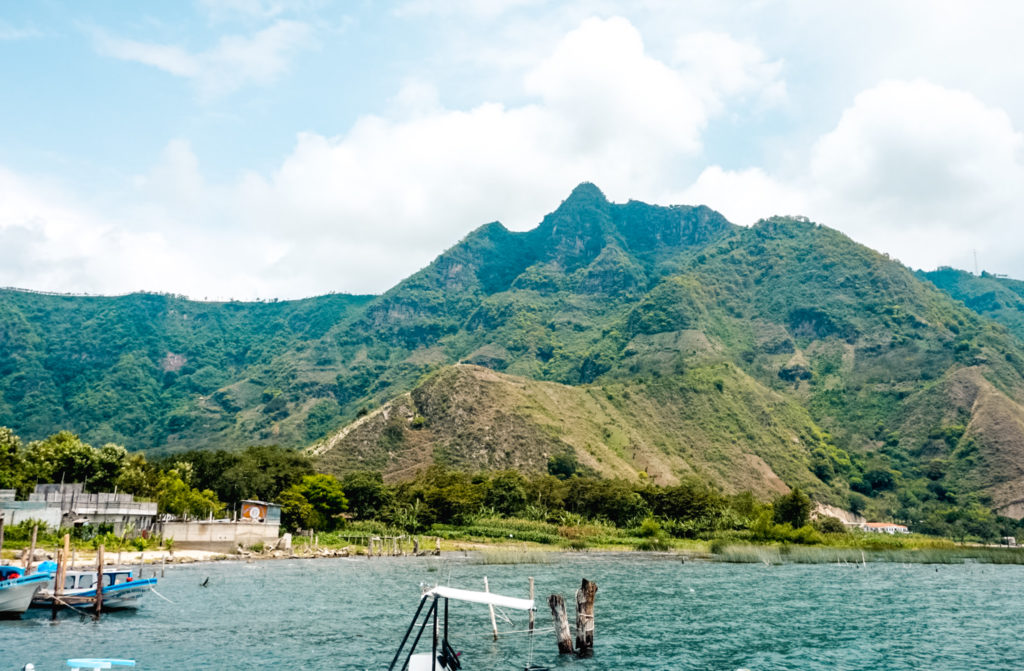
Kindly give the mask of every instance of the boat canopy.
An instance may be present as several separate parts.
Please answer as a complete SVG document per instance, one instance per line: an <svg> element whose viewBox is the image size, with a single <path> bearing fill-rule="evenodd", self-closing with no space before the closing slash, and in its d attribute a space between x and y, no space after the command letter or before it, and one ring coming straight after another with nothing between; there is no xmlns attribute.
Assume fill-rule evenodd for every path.
<svg viewBox="0 0 1024 671"><path fill-rule="evenodd" d="M72 667L73 671L85 669L92 671L98 671L102 669L110 669L114 667L135 667L135 661L123 659L89 658L80 658L76 659L70 659L66 662L68 667Z"/></svg>
<svg viewBox="0 0 1024 671"><path fill-rule="evenodd" d="M442 586L437 586L426 592L424 596L433 596L469 602L520 610L531 610L535 608L533 600L505 596L488 592L473 591Z"/></svg>

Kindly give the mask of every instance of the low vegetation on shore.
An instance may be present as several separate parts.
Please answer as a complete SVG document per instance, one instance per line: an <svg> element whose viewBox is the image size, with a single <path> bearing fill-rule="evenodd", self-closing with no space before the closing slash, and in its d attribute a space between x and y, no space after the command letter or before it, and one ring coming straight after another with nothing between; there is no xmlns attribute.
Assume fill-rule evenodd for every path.
<svg viewBox="0 0 1024 671"><path fill-rule="evenodd" d="M387 484L378 472L352 472L340 478L315 472L309 458L296 451L257 446L240 452L207 451L182 454L151 462L110 444L96 450L66 432L24 446L9 430L0 430L0 488L13 488L23 495L38 482L83 481L92 492L112 489L158 500L160 513L225 516L243 499L254 498L281 503L284 530L315 535L318 547L365 547L370 537L439 537L447 545L512 545L529 549L678 551L729 561L846 562L884 558L895 552L923 560L1017 561L1018 551L963 549L965 543L992 544L1020 533L1020 522L996 516L980 505L949 506L938 520L929 520L929 530L939 524L945 536L918 534L889 536L850 529L835 517L812 517L813 503L799 488L766 502L747 492L729 495L694 477L672 486L656 486L642 478L636 481L599 478L585 471L570 453L551 457L546 473L528 476L513 470L471 473L434 466L405 482ZM116 537L104 528L76 529L76 540L84 549L102 542L109 547L135 550L156 549L162 540L136 537L130 531ZM6 532L8 549L27 543L29 525L9 525ZM56 532L42 528L40 544Z"/></svg>

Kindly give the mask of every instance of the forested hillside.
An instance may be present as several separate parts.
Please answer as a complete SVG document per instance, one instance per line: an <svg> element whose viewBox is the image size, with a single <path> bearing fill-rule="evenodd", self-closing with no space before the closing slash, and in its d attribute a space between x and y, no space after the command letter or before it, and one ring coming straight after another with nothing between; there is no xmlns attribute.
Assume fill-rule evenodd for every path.
<svg viewBox="0 0 1024 671"><path fill-rule="evenodd" d="M321 467L337 472L370 467L399 479L435 463L451 467L545 469L551 457L570 453L593 472L672 483L694 472L729 492L750 487L766 496L797 483L825 502L911 514L920 507L976 501L1014 515L1024 514L1024 346L1014 332L1014 283L999 278L918 274L830 229L800 218L771 218L745 229L704 207L609 203L595 185L582 184L532 231L512 233L496 222L477 229L426 267L379 297L330 296L290 302L205 304L165 296L59 297L9 291L0 294L0 421L30 439L66 427L92 440L160 450L271 443L295 446L314 444ZM331 431L354 419L357 423L336 436Z"/></svg>

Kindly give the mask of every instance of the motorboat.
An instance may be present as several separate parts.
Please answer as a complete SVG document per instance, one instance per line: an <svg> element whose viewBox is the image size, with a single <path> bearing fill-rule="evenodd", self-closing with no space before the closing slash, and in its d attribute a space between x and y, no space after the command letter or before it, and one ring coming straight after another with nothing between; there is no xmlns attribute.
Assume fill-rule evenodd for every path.
<svg viewBox="0 0 1024 671"><path fill-rule="evenodd" d="M0 565L0 618L18 618L27 610L35 594L50 578L49 574L43 573L26 574L25 569L19 567L7 565Z"/></svg>
<svg viewBox="0 0 1024 671"><path fill-rule="evenodd" d="M126 609L135 609L139 607L142 598L157 585L157 578L144 578L134 575L131 569L123 568L111 568L103 570L102 606L103 610ZM83 605L94 601L97 593L96 581L97 571L75 570L66 570L62 593L56 596L59 605ZM52 586L39 590L32 602L32 607L52 607L54 598ZM49 578L53 579L55 573L50 573Z"/></svg>

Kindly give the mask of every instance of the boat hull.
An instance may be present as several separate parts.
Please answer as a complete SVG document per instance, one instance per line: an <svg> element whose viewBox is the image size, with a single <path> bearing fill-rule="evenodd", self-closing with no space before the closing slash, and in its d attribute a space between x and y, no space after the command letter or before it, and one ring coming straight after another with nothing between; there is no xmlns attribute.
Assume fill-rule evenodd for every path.
<svg viewBox="0 0 1024 671"><path fill-rule="evenodd" d="M143 579L104 588L102 608L106 610L137 609L140 605L143 596L151 590L156 583L156 579ZM70 590L61 595L60 600L66 604L76 606L88 604L94 600L96 595L96 589ZM53 597L51 590L41 591L32 601L32 607L52 607Z"/></svg>
<svg viewBox="0 0 1024 671"><path fill-rule="evenodd" d="M35 581L10 581L6 584L0 583L0 618L18 618L27 610L37 590L43 585L44 581L39 580Z"/></svg>

